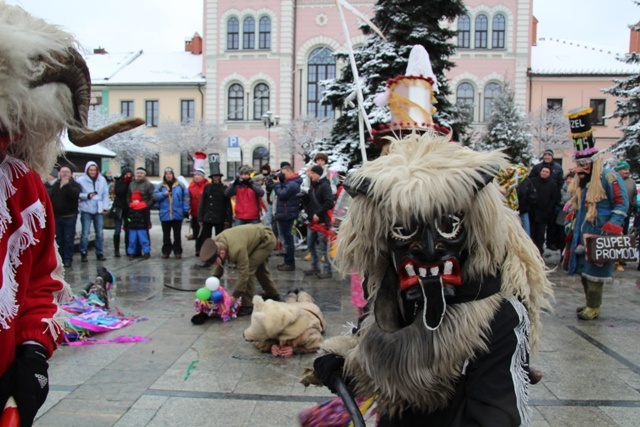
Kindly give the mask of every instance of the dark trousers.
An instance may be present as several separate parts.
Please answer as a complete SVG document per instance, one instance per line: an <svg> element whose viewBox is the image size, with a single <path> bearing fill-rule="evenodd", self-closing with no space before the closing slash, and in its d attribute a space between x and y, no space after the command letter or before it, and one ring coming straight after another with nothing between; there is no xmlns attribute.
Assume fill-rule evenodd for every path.
<svg viewBox="0 0 640 427"><path fill-rule="evenodd" d="M294 219L291 220L277 220L279 231L280 240L281 239L285 249L284 263L291 267L295 267L295 249L292 231Z"/></svg>
<svg viewBox="0 0 640 427"><path fill-rule="evenodd" d="M63 262L69 263L72 262L77 215L71 215L73 216L55 217L56 241L58 245L58 249Z"/></svg>
<svg viewBox="0 0 640 427"><path fill-rule="evenodd" d="M197 219L192 217L190 220L191 231L193 236L193 238L195 241L195 248L196 256L199 256L200 249L202 245L203 240L201 239L200 238L201 227Z"/></svg>
<svg viewBox="0 0 640 427"><path fill-rule="evenodd" d="M531 225L531 237L534 243L538 249L541 255L543 254L545 239L545 232L547 229L547 222L536 222L534 221Z"/></svg>
<svg viewBox="0 0 640 427"><path fill-rule="evenodd" d="M172 220L170 221L163 221L161 222L163 234L163 239L162 254L169 256L173 250L175 255L182 255L181 236L182 220ZM173 244L171 238L171 232L173 232Z"/></svg>

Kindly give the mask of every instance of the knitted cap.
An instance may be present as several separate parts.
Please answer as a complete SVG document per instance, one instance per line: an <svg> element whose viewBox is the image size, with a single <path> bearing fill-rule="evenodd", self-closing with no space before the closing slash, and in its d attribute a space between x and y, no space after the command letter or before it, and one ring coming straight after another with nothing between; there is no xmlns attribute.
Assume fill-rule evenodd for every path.
<svg viewBox="0 0 640 427"><path fill-rule="evenodd" d="M311 171L315 173L320 176L324 173L324 169L320 166L318 165L314 165L311 169Z"/></svg>
<svg viewBox="0 0 640 427"><path fill-rule="evenodd" d="M626 170L630 169L630 167L629 163L623 160L619 160L621 161L618 161L615 167L615 171Z"/></svg>

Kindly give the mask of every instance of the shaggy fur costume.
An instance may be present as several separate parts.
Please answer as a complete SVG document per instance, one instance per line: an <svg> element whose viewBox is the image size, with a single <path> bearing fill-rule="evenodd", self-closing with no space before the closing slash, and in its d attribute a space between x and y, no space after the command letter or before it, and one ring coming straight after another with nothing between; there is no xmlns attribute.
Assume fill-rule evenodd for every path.
<svg viewBox="0 0 640 427"><path fill-rule="evenodd" d="M357 394L376 396L381 413L397 415L408 409L430 413L448 406L466 364L485 355L492 334L491 323L500 308L510 304L521 319L520 327L524 337L530 324L529 342L534 349L539 341L541 310L551 308L545 296L552 296L551 284L547 278L543 260L523 229L516 213L506 207L496 184L484 185L487 176L494 176L499 169L509 167L501 152L480 153L465 148L432 131L390 143L388 154L365 164L351 178L352 189L365 184L367 194L354 197L346 219L341 224L336 262L342 273L368 272L370 316L362 321L356 340L349 342L340 337L337 345L329 339L324 350L345 355L345 375L353 381ZM468 302L448 305L441 326L435 330L426 329L420 315L409 326L390 332L383 325L386 312L402 310L398 288L389 289L388 270L395 270L388 241L392 227L419 222L426 223L449 213L462 213L466 237L464 244L466 259L461 266L462 286L479 286L478 296L487 277L501 278L498 293ZM521 367L526 366L529 348L525 338L515 349L522 359ZM528 398L525 384L522 390L515 391L524 403ZM512 373L526 384L526 371ZM527 408L519 408L522 422L527 420Z"/></svg>
<svg viewBox="0 0 640 427"><path fill-rule="evenodd" d="M293 347L293 353L309 353L318 351L321 345L326 327L326 322L320 309L314 302L312 297L304 291L289 292L284 302L278 302L271 300L264 301L260 296L255 296L253 300L253 310L251 318L251 324L244 332L244 339L251 342L263 352L269 352L273 345Z"/></svg>

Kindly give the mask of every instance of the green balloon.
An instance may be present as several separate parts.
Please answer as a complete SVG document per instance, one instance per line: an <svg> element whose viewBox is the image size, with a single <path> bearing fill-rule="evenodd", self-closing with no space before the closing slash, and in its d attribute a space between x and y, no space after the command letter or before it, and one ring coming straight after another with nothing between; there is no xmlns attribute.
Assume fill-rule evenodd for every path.
<svg viewBox="0 0 640 427"><path fill-rule="evenodd" d="M196 292L196 298L199 300L204 301L208 300L211 296L211 291L205 287L201 288L199 288Z"/></svg>

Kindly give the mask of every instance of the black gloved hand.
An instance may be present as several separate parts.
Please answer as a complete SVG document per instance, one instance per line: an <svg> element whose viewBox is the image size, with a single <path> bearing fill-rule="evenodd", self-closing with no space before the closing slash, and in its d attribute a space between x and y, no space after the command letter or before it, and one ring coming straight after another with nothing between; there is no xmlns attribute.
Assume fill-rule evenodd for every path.
<svg viewBox="0 0 640 427"><path fill-rule="evenodd" d="M345 361L344 357L331 353L319 357L314 360L314 371L316 376L331 392L335 393L332 381L332 377L336 375L341 377L342 371Z"/></svg>
<svg viewBox="0 0 640 427"><path fill-rule="evenodd" d="M239 177L237 178L236 178L233 184L237 186L238 185L242 182L241 181Z"/></svg>
<svg viewBox="0 0 640 427"><path fill-rule="evenodd" d="M284 184L285 182L285 178L284 173L283 175L282 173L278 175L278 179L281 184Z"/></svg>
<svg viewBox="0 0 640 427"><path fill-rule="evenodd" d="M31 426L38 410L45 401L49 391L48 368L47 358L45 349L41 346L37 344L22 344L16 352L16 359L14 363L15 371L15 386L13 392L13 396L17 405L21 423L21 426Z"/></svg>

